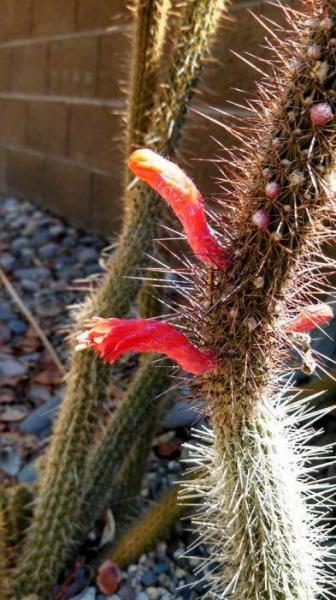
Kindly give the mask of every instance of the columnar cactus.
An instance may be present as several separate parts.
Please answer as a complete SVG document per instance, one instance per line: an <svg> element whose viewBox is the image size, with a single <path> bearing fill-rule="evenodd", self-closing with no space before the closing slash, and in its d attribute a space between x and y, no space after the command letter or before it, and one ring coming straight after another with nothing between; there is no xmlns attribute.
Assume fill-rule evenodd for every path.
<svg viewBox="0 0 336 600"><path fill-rule="evenodd" d="M133 56L131 62L131 70L128 94L128 105L126 119L126 156L144 143L144 139L151 125L152 110L155 97L153 92L157 87L159 70L161 62L163 44L165 43L167 22L171 0L153 0L149 1L137 0L134 7L135 19L135 29L133 47Z"/></svg>
<svg viewBox="0 0 336 600"><path fill-rule="evenodd" d="M286 361L295 347L306 370L314 367L312 351L309 346L309 330L329 320L333 313L327 305L313 305L335 264L321 253L322 242L332 239L335 213L334 193L328 180L333 169L336 113L336 1L305 0L303 13L285 10L291 30L276 44L277 77L267 79L254 106L254 115L244 130L246 151L230 166L230 195L222 215L215 220L216 229L223 234L217 241L198 215L202 208L200 196L180 170L144 150L131 156L130 165L139 176L162 193L182 222L188 239L199 260L189 277L195 284L195 295L184 320L201 352L201 344L213 359L198 378L198 390L206 399L213 430L199 433L198 443L192 453L192 463L200 462L199 478L193 477L188 488L200 495L204 507L195 521L201 538L210 545L209 597L255 600L315 600L319 597L334 597L334 583L325 570L328 551L325 523L328 499L335 489L331 483L315 482L311 477L318 453L306 443L313 433L309 425L309 410L290 396L290 384L284 385L283 371L288 371ZM100 339L105 359L114 358L106 349L110 340ZM193 351L187 351L191 373ZM197 230L201 236L195 248ZM217 256L225 257L220 265Z"/></svg>

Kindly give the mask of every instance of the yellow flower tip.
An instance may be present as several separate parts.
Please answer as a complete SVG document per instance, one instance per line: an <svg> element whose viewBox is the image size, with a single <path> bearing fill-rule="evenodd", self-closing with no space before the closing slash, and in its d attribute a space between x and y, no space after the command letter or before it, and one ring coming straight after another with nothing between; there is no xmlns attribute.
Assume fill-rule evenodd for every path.
<svg viewBox="0 0 336 600"><path fill-rule="evenodd" d="M76 336L76 340L75 351L80 351L92 347L92 343L95 344L100 344L104 340L105 336L110 330L110 320L98 317L94 317L84 323L83 328L86 330Z"/></svg>
<svg viewBox="0 0 336 600"><path fill-rule="evenodd" d="M131 154L128 161L128 165L131 171L139 178L147 183L160 194L170 203L173 201L176 195L181 197L190 204L200 203L201 196L197 188L190 178L185 174L179 166L149 149L143 148L137 150Z"/></svg>

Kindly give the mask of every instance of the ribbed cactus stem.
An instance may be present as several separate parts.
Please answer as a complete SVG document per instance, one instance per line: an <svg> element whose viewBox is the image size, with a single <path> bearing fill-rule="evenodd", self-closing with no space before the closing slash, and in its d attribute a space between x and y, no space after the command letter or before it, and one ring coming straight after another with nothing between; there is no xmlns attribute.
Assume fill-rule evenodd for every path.
<svg viewBox="0 0 336 600"><path fill-rule="evenodd" d="M155 504L148 509L125 533L108 555L114 561L121 567L125 567L137 561L143 553L153 548L156 543L164 538L178 518L184 514L186 507L182 502L176 501L180 487L176 486L169 491ZM107 556L107 549L104 549L104 555Z"/></svg>
<svg viewBox="0 0 336 600"><path fill-rule="evenodd" d="M205 383L216 422L235 425L248 415L253 416L254 407L279 360L279 339L282 330L274 331L278 317L287 318L301 305L307 303L313 278L325 277L314 260L322 238L326 239L328 232L324 225L334 217L333 195L328 193L326 180L333 165L334 124L330 118L322 125L316 126L312 123L311 109L325 101L336 117L336 95L333 89L336 52L334 43L336 7L335 2L329 2L316 18L303 20L297 16L294 23L299 29L300 37L294 39L290 55L284 58L284 76L256 107L256 116L251 125L256 128L256 137L251 140L251 153L246 161L237 162L238 179L236 183L237 199L240 205L237 231L234 243L232 265L224 275L219 275L212 293L214 304L209 314L207 334L209 344L223 359L223 371L209 375ZM312 44L318 44L321 58L317 65L307 58L307 53ZM259 227L252 218L262 211L270 217L267 225ZM269 180L276 180L279 190L275 197L270 198L267 189ZM321 25L325 11L332 22L327 30ZM301 285L302 292L295 302L298 280ZM306 5L313 9L316 2L308 1ZM323 65L323 76L315 73ZM217 381L220 388L220 400L216 392ZM320 259L323 268L323 255Z"/></svg>
<svg viewBox="0 0 336 600"><path fill-rule="evenodd" d="M194 519L201 538L211 547L210 561L216 561L216 568L211 570L209 581L211 592L219 598L271 600L316 600L327 582L325 559L328 551L322 548L326 541L326 535L321 526L320 508L312 503L307 503L307 494L312 500L315 494L317 503L323 487L313 483L309 472L319 455L319 451L308 449L304 452L303 445L307 443L309 436L293 426L293 420L282 400L273 401L265 398L258 405L253 420L244 420L238 431L226 426L215 427L214 432L203 432L201 436L210 446L199 455L200 464L208 472L197 480L197 490L205 508ZM197 456L197 449L193 453L193 465ZM305 462L311 467L305 470Z"/></svg>
<svg viewBox="0 0 336 600"><path fill-rule="evenodd" d="M113 485L115 478L123 468L125 458L132 447L145 433L143 424L152 420L152 414L157 415L157 402L156 395L162 392L162 382L168 375L169 371L168 360L162 368L166 371L166 377L162 376L161 369L152 364L155 355L149 354L144 357L140 367L137 371L134 379L129 386L126 394L106 430L101 441L93 452L89 462L85 483L86 492L82 512L83 529L87 529L95 519L99 517L108 506L114 493Z"/></svg>
<svg viewBox="0 0 336 600"><path fill-rule="evenodd" d="M152 447L153 436L157 430L159 425L160 419L164 412L168 402L169 394L163 392L169 387L169 381L170 377L168 360L159 365L148 365L149 370L145 377L150 378L154 375L153 370L158 369L156 380L156 389L152 389L151 396L156 392L156 397L152 404L152 408L148 415L139 425L139 429L137 439L130 449L125 459L122 467L114 484L111 507L117 526L117 535L119 535L137 514L138 510L137 498L141 490L143 478L149 459Z"/></svg>
<svg viewBox="0 0 336 600"><path fill-rule="evenodd" d="M154 113L154 125L146 141L147 144L151 140L155 150L170 155L175 150L178 139L181 133L181 126L185 119L187 104L193 93L201 72L205 57L209 54L210 44L218 28L221 16L226 5L225 0L186 0L181 19L181 24L177 34L177 44L173 54L168 80L162 87L162 97L159 97L157 108Z"/></svg>
<svg viewBox="0 0 336 600"><path fill-rule="evenodd" d="M67 394L71 401L64 401L49 450L44 461L39 483L38 500L31 527L28 533L23 556L19 562L19 573L14 583L15 591L13 597L21 598L30 593L37 592L47 597L58 570L69 555L75 541L76 526L78 522L82 490L78 483L83 480L84 460L90 440L90 430L96 418L95 412L98 408L93 395L93 389L96 379L96 363L90 350L86 353L79 353L74 356L73 367L76 366L69 379Z"/></svg>
<svg viewBox="0 0 336 600"><path fill-rule="evenodd" d="M6 510L7 518L8 538L11 548L11 557L14 557L19 554L21 545L31 521L33 511L34 493L31 486L22 483L15 485L7 490L7 501Z"/></svg>
<svg viewBox="0 0 336 600"><path fill-rule="evenodd" d="M140 317L147 318L155 317L159 315L162 310L162 303L158 297L158 292L155 286L155 281L159 286L162 281L162 273L153 271L153 275L150 275L150 281L144 281L142 286L139 291L137 298L137 306Z"/></svg>
<svg viewBox="0 0 336 600"><path fill-rule="evenodd" d="M0 586L0 600L9 600L9 552L7 532L6 523L6 518L4 502L3 497L0 500Z"/></svg>
<svg viewBox="0 0 336 600"><path fill-rule="evenodd" d="M208 479L200 495L205 497L205 509L197 524L205 540L209 542L217 567L211 576L210 593L219 598L229 597L235 600L313 600L327 593L328 577L322 573L322 564L327 554L325 533L321 527L321 489L309 484L309 476L304 467L306 436L292 428L302 417L299 406L292 412L276 399L280 389L279 372L284 371L283 359L294 344L291 336L284 333L281 323L295 314L301 306L314 298L314 290L334 266L319 253L320 243L334 235L333 228L328 232L327 223L335 217L334 200L325 183L333 164L335 137L336 1L304 2L307 14L292 13L293 32L277 50L278 69L282 76L262 88L262 101L255 103L255 118L245 127L253 133L247 140L247 158L236 160L237 177L230 199L234 198L237 207L234 224L236 233L232 250L232 265L223 273L215 274L197 287L208 289L200 304L206 305L201 322L206 322L204 337L208 346L222 361L222 366L202 378L201 389L208 403L215 437L208 452L204 449L198 457L202 466L208 464ZM318 48L318 61L311 48Z"/></svg>
<svg viewBox="0 0 336 600"><path fill-rule="evenodd" d="M144 137L150 127L154 97L153 93L156 89L163 45L165 38L167 21L171 0L136 0L134 11L135 34L134 32L133 55L131 61L131 71L128 98L128 107L126 117L126 158L134 150L143 144ZM127 180L130 174L127 170Z"/></svg>

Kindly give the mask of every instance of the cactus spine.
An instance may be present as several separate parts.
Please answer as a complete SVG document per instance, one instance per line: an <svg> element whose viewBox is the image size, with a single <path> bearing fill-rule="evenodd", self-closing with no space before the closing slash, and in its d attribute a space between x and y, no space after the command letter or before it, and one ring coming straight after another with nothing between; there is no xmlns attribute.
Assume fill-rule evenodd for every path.
<svg viewBox="0 0 336 600"><path fill-rule="evenodd" d="M215 559L217 566L210 576L209 597L254 600L314 600L321 596L328 597L328 576L323 570L323 561L329 553L325 545L327 534L323 526L323 507L333 490L310 480L311 464L315 454L306 446L311 431L297 429L299 422L308 418L301 403L290 408L280 394L284 349L288 352L297 342L283 332L281 322L295 313L298 307L314 296L316 279L324 282L331 262L319 253L321 243L334 233L327 230L327 222L334 218L334 204L325 182L333 163L335 136L336 1L307 0L304 4L306 15L287 11L294 30L277 47L277 67L282 76L261 88L261 101L254 104L255 116L249 125L253 132L247 141L245 157L231 166L237 175L230 201L235 197L235 236L232 255L232 266L224 273L213 274L208 285L206 298L200 299L206 324L204 335L207 344L222 360L222 367L204 376L199 384L207 400L213 425L213 433L209 435L209 446L200 444L194 452L207 475L189 486L205 497L203 511L195 520L202 538L211 545L211 560Z"/></svg>

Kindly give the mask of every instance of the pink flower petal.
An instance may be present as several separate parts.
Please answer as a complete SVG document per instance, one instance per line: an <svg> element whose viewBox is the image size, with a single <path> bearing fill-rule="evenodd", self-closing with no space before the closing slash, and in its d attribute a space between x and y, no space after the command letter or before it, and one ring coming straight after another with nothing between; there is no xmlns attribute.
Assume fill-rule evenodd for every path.
<svg viewBox="0 0 336 600"><path fill-rule="evenodd" d="M284 326L285 331L292 333L308 333L314 328L328 323L333 317L333 312L330 306L321 302L320 304L310 305L303 308L295 318Z"/></svg>

